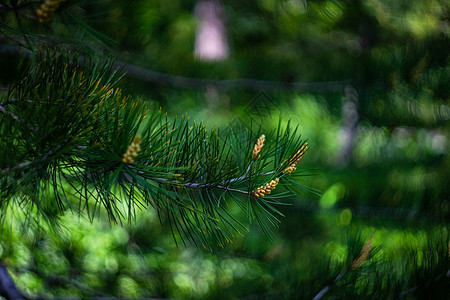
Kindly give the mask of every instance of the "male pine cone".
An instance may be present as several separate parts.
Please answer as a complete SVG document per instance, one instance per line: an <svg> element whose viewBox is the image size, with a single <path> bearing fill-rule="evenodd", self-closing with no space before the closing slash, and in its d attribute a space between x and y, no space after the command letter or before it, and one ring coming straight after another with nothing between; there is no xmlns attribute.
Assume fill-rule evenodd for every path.
<svg viewBox="0 0 450 300"><path fill-rule="evenodd" d="M261 135L257 141L257 142L254 147L252 154L252 158L253 160L257 160L260 156L260 154L259 154L261 150L264 145L265 139L265 134Z"/></svg>
<svg viewBox="0 0 450 300"><path fill-rule="evenodd" d="M45 0L45 2L36 10L36 14L38 22L41 23L48 23L52 19L54 12L59 7L60 3L65 1L67 0Z"/></svg>
<svg viewBox="0 0 450 300"><path fill-rule="evenodd" d="M130 164L134 163L134 159L138 154L141 150L140 146L141 140L142 139L138 136L137 136L127 149L126 153L123 155L122 162L126 164Z"/></svg>
<svg viewBox="0 0 450 300"><path fill-rule="evenodd" d="M253 196L256 197L263 197L268 194L270 194L272 190L274 190L277 185L279 181L279 178L277 178L262 186L258 187L253 193Z"/></svg>

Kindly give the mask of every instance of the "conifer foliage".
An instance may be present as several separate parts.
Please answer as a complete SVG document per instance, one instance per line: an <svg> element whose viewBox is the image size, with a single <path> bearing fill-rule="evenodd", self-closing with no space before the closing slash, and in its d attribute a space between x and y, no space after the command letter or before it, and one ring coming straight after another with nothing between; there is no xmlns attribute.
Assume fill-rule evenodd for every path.
<svg viewBox="0 0 450 300"><path fill-rule="evenodd" d="M192 52L196 24L194 2L134 1L0 0L0 287L0 298L25 299L24 293L36 297L141 297L213 299L258 298L303 299L440 299L449 294L450 264L448 181L448 65L448 6L422 0L412 5L406 1L340 1L336 0L229 2L224 5L232 54L225 63L198 62ZM192 90L204 92L206 103L215 109L222 100L232 100L224 111L236 113L252 99L248 91L260 93L251 103L268 103L258 113L264 124L259 128L237 120L221 130L195 121L187 115L175 117L146 98L141 99L120 88L134 85L138 79L137 90L170 104L190 99ZM306 173L303 158L322 171L310 185L327 190L320 199L298 199L299 191L317 192L301 184ZM301 138L298 128L282 121L277 125L263 119L286 101L287 106L280 112L286 118L300 116L309 144ZM286 217L279 229L280 241L271 245L258 232L236 239L254 224L272 241L275 237L273 231L286 213ZM186 112L192 104L187 101L176 110ZM207 251L183 251L189 245ZM295 199L294 205L284 210L279 207ZM251 104L243 113L252 116ZM93 222L77 222L78 216ZM238 242L219 251L234 239ZM106 217L113 226L103 226ZM103 58L115 55L117 61Z"/></svg>
<svg viewBox="0 0 450 300"><path fill-rule="evenodd" d="M235 234L247 227L227 211L228 201L234 201L248 216L248 222L256 220L271 239L271 226L276 225L281 214L276 207L288 193L282 186L291 184L288 177L293 171L292 166L298 162L306 151L306 145L289 126L258 138L250 130L244 131L237 125L225 132L215 128L209 130L201 123L191 122L186 115L172 120L157 107L153 107L143 100L124 96L116 86L119 76L111 67L111 63L95 63L65 49L40 50L32 67L24 67L23 78L12 84L1 100L0 128L1 132L0 159L1 210L6 210L11 202L16 202L32 216L42 218L51 223L57 220L58 215L69 209L88 216L91 220L104 209L112 223L134 220L136 209L151 207L157 211L161 220L171 228L175 239L179 232L182 242L188 241L200 247L208 248L230 242Z"/></svg>

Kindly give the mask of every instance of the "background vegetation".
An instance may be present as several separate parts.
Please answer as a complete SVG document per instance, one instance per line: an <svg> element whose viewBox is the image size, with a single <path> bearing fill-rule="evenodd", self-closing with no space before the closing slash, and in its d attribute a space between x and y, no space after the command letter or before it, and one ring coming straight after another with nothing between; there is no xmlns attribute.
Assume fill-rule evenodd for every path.
<svg viewBox="0 0 450 300"><path fill-rule="evenodd" d="M322 192L321 196L306 192L299 197L287 200L292 205L280 207L285 216L276 231L277 241L271 244L257 225L225 247L211 253L192 248L176 247L169 229L160 225L156 213L150 209L139 211L134 224L111 225L106 217L100 217L92 222L69 211L61 217L61 226L54 229L43 223L41 230L20 226L27 218L18 206L1 212L3 221L0 239L0 258L21 290L34 297L95 297L99 296L213 299L303 298L311 299L328 286L327 298L372 298L443 299L450 293L449 194L449 97L450 75L448 51L450 47L449 3L445 1L323 0L307 1L227 1L223 6L230 55L221 61L204 61L193 56L198 22L194 13L195 1L71 1L63 2L49 23L39 24L33 14L43 1L0 1L0 83L3 93L19 71L18 43L34 50L43 45L66 45L88 56L114 57L127 73L118 84L125 92L160 105L170 116L186 114L211 127L217 125L225 128L237 120L274 128L280 120L297 124L310 147L299 168L312 174L301 182ZM373 244L371 255L356 269L349 268L369 239Z"/></svg>

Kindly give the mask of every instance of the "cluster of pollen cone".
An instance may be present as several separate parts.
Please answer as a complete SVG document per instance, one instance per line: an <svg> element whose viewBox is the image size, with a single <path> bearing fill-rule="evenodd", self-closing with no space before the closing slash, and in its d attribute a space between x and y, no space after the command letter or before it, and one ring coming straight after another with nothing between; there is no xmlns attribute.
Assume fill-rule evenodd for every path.
<svg viewBox="0 0 450 300"><path fill-rule="evenodd" d="M284 170L283 169L283 173L288 174L289 174L295 171L296 169L296 164L302 159L303 155L306 151L307 151L308 147L306 142L298 151L293 157L293 159L290 165Z"/></svg>
<svg viewBox="0 0 450 300"><path fill-rule="evenodd" d="M274 190L277 185L279 181L279 178L277 178L264 185L259 187L254 191L252 195L256 197L263 197L268 194L270 194L272 190Z"/></svg>
<svg viewBox="0 0 450 300"><path fill-rule="evenodd" d="M36 14L38 22L41 23L49 23L52 18L54 13L59 6L61 2L65 2L67 0L45 0L43 4L36 10Z"/></svg>
<svg viewBox="0 0 450 300"><path fill-rule="evenodd" d="M123 155L122 162L126 164L130 164L134 163L134 159L138 154L141 150L140 146L141 142L141 138L138 136L136 137L135 137L133 141L127 149L126 153L124 154Z"/></svg>
<svg viewBox="0 0 450 300"><path fill-rule="evenodd" d="M138 135L128 147L126 153L123 154L122 159L123 164L130 164L134 163L134 159L141 151L140 145L141 143L141 139ZM251 195L258 198L269 194L275 189L279 182L279 178L275 178L269 182L264 185L258 187L256 190L252 191ZM296 165L302 158L304 154L308 148L307 143L305 143L290 160L290 165L281 172L288 175L296 170ZM257 141L253 149L252 156L253 161L256 161L260 157L260 153L264 145L265 139L265 135L261 135Z"/></svg>
<svg viewBox="0 0 450 300"><path fill-rule="evenodd" d="M276 178L265 184L259 187L252 192L252 196L257 197L263 197L271 193L276 187L279 182L279 178ZM287 167L281 172L288 175L295 171L297 163L301 160L304 154L308 149L307 143L305 143L297 152L292 158L288 167ZM253 149L252 156L253 161L255 161L260 157L260 153L264 145L265 139L265 135L261 135L258 139Z"/></svg>

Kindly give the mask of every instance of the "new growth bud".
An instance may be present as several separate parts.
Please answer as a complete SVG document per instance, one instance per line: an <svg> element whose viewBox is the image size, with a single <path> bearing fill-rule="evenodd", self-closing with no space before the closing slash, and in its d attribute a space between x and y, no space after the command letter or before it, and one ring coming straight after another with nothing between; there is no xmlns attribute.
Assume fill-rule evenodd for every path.
<svg viewBox="0 0 450 300"><path fill-rule="evenodd" d="M255 145L253 150L252 157L253 160L257 160L260 156L259 154L261 150L264 145L265 140L265 136L264 134L260 136Z"/></svg>
<svg viewBox="0 0 450 300"><path fill-rule="evenodd" d="M351 270L354 270L360 267L365 260L367 260L368 257L370 253L372 246L374 231L371 236L364 246L363 246L359 255L352 263L350 267Z"/></svg>
<svg viewBox="0 0 450 300"><path fill-rule="evenodd" d="M43 4L36 10L36 14L38 22L41 23L48 23L52 19L54 12L59 7L60 3L65 1L67 0L45 0Z"/></svg>
<svg viewBox="0 0 450 300"><path fill-rule="evenodd" d="M126 164L130 164L134 163L134 159L138 154L141 150L140 146L141 142L141 137L137 136L136 136L133 141L128 148L126 152L123 156L122 162Z"/></svg>
<svg viewBox="0 0 450 300"><path fill-rule="evenodd" d="M285 169L284 169L282 173L289 174L290 174L296 170L296 164L301 161L302 158L304 154L308 149L308 143L305 143L297 152L293 157L292 159L292 163Z"/></svg>
<svg viewBox="0 0 450 300"><path fill-rule="evenodd" d="M279 181L279 178L277 178L264 185L257 188L252 194L255 197L263 197L268 194L270 194L272 190L274 190L277 185Z"/></svg>

